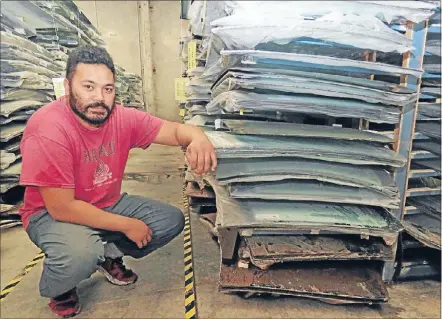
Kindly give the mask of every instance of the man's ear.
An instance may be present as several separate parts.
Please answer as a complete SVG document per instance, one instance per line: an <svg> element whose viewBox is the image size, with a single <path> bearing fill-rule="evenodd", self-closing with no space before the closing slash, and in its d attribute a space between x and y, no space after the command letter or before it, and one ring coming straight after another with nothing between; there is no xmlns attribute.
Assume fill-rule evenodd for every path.
<svg viewBox="0 0 442 319"><path fill-rule="evenodd" d="M64 84L65 94L67 96L69 95L70 89L70 84L68 80L68 79L65 78L63 84Z"/></svg>

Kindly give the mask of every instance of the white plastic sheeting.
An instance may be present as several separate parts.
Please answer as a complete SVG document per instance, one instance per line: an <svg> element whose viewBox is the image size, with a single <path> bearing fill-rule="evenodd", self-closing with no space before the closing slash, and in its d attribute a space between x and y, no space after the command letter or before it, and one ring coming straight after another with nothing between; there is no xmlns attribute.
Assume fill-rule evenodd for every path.
<svg viewBox="0 0 442 319"><path fill-rule="evenodd" d="M255 49L260 43L273 43L279 45L286 45L293 41L301 39L312 39L316 41L323 41L333 46L348 47L386 52L394 52L403 53L413 49L411 40L398 32L392 30L375 17L362 17L354 15L344 15L337 11L315 20L305 20L301 17L286 17L279 15L265 15L261 17L256 15L235 15L226 17L213 22L223 26L211 30L213 34L208 52L206 69L221 64L221 50L248 50Z"/></svg>
<svg viewBox="0 0 442 319"><path fill-rule="evenodd" d="M315 1L235 1L231 12L232 15L248 13L252 14L266 14L271 15L277 13L283 13L287 16L319 17L334 12L341 12L345 14L355 14L376 17L381 20L388 23L400 19L406 19L415 22L420 22L430 17L437 6L436 4L422 1L321 1L320 4Z"/></svg>
<svg viewBox="0 0 442 319"><path fill-rule="evenodd" d="M266 16L304 17L312 19L321 17L334 12L339 12L346 14L363 15L369 17L375 17L384 22L390 23L394 20L406 19L415 22L420 22L431 16L437 4L420 1L322 1L319 6L317 2L307 1L210 1L195 0L190 7L188 14L192 33L199 36L210 36L211 28L218 23L217 19L232 15Z"/></svg>
<svg viewBox="0 0 442 319"><path fill-rule="evenodd" d="M234 1L233 11L225 3L220 2L219 6L224 8L223 14L218 14L221 18L214 20L211 24L213 34L210 43L206 66L208 68L220 63L222 50L236 50L257 49L258 44L271 43L277 45L286 45L296 40L312 41L320 47L321 42L337 47L365 49L381 52L391 52L404 53L413 49L411 40L406 38L403 34L393 30L384 24L403 19L419 22L424 20L434 14L435 5L419 1L408 1L404 2L394 1L373 2L353 1L330 1L318 3L313 1ZM233 13L227 16L229 10Z"/></svg>
<svg viewBox="0 0 442 319"><path fill-rule="evenodd" d="M344 14L340 12L333 12L315 20L306 20L302 17L286 17L279 12L274 15L268 14L259 16L252 13L229 16L215 21L211 24L219 27L212 29L213 34L219 36L225 45L225 49L252 49L260 43L273 42L280 44L286 44L296 38L307 37L320 40L334 42L339 44L385 52L391 52L395 51L401 53L411 50L411 41L401 34L392 30L376 18L368 16L359 16L352 14Z"/></svg>
<svg viewBox="0 0 442 319"><path fill-rule="evenodd" d="M188 16L191 30L194 35L203 36L209 36L211 33L211 22L219 18L227 15L231 10L228 9L234 5L234 1L207 1L197 0L192 3L189 9Z"/></svg>

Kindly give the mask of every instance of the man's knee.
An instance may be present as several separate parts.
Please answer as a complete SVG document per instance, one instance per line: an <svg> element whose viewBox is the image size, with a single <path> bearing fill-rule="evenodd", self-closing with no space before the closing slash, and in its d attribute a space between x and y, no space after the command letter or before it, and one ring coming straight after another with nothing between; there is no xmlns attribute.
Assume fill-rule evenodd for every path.
<svg viewBox="0 0 442 319"><path fill-rule="evenodd" d="M132 257L137 259L145 257L153 251L165 245L182 232L185 222L183 213L177 208L170 205L162 211L163 217L160 223L155 223L152 230L152 240L147 246L142 249L135 249L127 250L126 254Z"/></svg>
<svg viewBox="0 0 442 319"><path fill-rule="evenodd" d="M167 212L169 224L167 228L168 228L168 232L174 237L181 233L184 227L185 221L184 216L180 209L177 208L173 206L171 206L169 211Z"/></svg>
<svg viewBox="0 0 442 319"><path fill-rule="evenodd" d="M183 230L185 222L185 220L183 212L179 209L175 207L172 208L174 208L171 213L173 217L174 221L176 225L180 230L180 232Z"/></svg>
<svg viewBox="0 0 442 319"><path fill-rule="evenodd" d="M47 255L46 264L51 269L54 274L58 273L63 276L74 278L78 278L82 280L87 278L97 270L99 264L104 261L104 248L102 242L98 241L94 243L84 243L80 240L79 242L65 245L59 249L53 249L52 251L48 251Z"/></svg>
<svg viewBox="0 0 442 319"><path fill-rule="evenodd" d="M152 229L152 240L150 244L153 249L159 248L165 245L181 233L184 227L185 220L182 212L177 208L173 206L169 205L163 213L164 217L161 222L156 224L154 229Z"/></svg>
<svg viewBox="0 0 442 319"><path fill-rule="evenodd" d="M154 243L158 241L164 244L171 240L182 232L185 223L184 216L181 210L171 205L166 205L161 212L161 219L159 219L151 225L147 225L152 229L152 240Z"/></svg>

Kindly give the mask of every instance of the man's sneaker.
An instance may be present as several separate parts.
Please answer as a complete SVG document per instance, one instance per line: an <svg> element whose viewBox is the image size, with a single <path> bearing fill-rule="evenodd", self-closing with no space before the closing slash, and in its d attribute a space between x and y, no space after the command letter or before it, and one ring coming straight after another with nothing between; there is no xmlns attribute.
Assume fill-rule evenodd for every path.
<svg viewBox="0 0 442 319"><path fill-rule="evenodd" d="M128 269L124 266L122 258L118 258L114 259L106 257L105 262L100 265L98 269L102 273L103 273L108 280L113 284L121 286L133 284L137 281L138 277L132 270Z"/></svg>
<svg viewBox="0 0 442 319"><path fill-rule="evenodd" d="M76 288L71 290L50 300L49 306L53 312L60 316L64 318L70 318L75 316L80 313L81 309L81 305L80 305L78 296L76 292Z"/></svg>

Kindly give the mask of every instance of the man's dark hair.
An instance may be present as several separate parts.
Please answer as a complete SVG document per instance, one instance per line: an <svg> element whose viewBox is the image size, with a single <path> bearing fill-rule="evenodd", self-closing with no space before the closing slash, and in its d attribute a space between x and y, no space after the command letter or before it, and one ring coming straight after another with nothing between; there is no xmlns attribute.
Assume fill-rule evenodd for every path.
<svg viewBox="0 0 442 319"><path fill-rule="evenodd" d="M102 64L108 67L115 77L115 69L113 61L111 57L107 51L103 48L95 46L89 45L84 45L75 49L70 53L67 61L66 72L66 77L70 82L75 71L77 65L81 63L88 64Z"/></svg>

